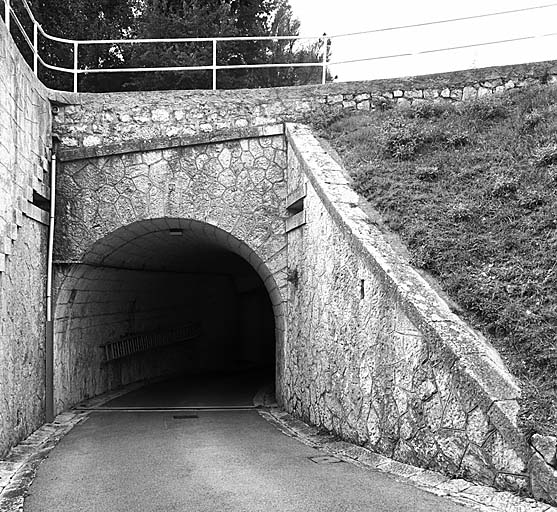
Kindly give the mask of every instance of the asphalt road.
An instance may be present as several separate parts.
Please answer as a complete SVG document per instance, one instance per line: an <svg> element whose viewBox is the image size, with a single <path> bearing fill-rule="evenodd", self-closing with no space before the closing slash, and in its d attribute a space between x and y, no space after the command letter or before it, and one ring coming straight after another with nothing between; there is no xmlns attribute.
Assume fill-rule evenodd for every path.
<svg viewBox="0 0 557 512"><path fill-rule="evenodd" d="M468 510L448 500L396 481L387 475L360 468L345 462L322 464L310 460L323 454L284 435L253 411L213 412L112 412L93 412L88 420L74 428L58 445L40 467L25 503L24 512L155 512L310 511L314 512L401 511L454 512ZM212 377L204 379L185 379L148 387L110 402L115 406L249 405L257 387L256 381Z"/></svg>

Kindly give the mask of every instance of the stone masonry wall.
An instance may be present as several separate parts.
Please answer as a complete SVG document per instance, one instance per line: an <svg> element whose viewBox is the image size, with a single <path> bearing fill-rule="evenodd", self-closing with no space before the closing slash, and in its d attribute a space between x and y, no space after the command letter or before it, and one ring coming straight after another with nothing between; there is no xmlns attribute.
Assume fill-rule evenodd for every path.
<svg viewBox="0 0 557 512"><path fill-rule="evenodd" d="M6 453L9 448L38 428L44 420L44 362L45 314L46 238L48 215L33 204L33 193L48 197L47 175L50 141L50 106L45 88L37 81L19 54L4 24L0 22L0 456Z"/></svg>
<svg viewBox="0 0 557 512"><path fill-rule="evenodd" d="M139 151L98 158L89 158L62 162L59 174L59 199L57 203L58 222L55 239L55 258L59 260L80 260L97 240L119 228L140 220L169 217L191 219L209 223L242 240L259 253L263 261L272 271L278 273L283 266L278 255L284 246L282 206L286 192L284 177L286 158L282 126L276 126L250 138L242 139L233 137L211 143L197 144L160 150Z"/></svg>
<svg viewBox="0 0 557 512"><path fill-rule="evenodd" d="M517 427L519 389L496 352L483 337L466 326L415 271L395 252L358 206L360 198L352 191L341 167L324 152L317 141L306 128L288 124L287 133L289 148L288 179L289 197L304 197L302 210L294 215L303 217L288 234L288 272L289 280L286 341L284 349L284 378L281 388L282 403L288 411L347 439L400 461L505 489L528 492L550 501L555 499L536 491L534 483L537 477L527 467L531 454L526 440Z"/></svg>
<svg viewBox="0 0 557 512"><path fill-rule="evenodd" d="M372 109L389 102L408 103L430 99L441 101L457 101L471 99L530 85L557 81L557 61L498 67L406 78L271 89L208 91L203 90L114 93L106 94L60 94L60 110L54 121L55 129L62 138L62 146L67 153L92 156L126 150L130 145L134 147L140 142L150 148L167 146L172 139L177 146L184 139L191 141L200 135L302 119L314 110Z"/></svg>

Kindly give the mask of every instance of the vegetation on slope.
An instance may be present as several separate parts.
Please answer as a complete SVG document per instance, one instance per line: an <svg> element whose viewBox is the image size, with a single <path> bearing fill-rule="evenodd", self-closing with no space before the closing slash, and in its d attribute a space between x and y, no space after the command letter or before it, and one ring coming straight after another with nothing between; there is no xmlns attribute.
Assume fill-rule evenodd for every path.
<svg viewBox="0 0 557 512"><path fill-rule="evenodd" d="M456 104L425 102L373 112L352 114L321 124L321 133L341 155L354 180L355 187L382 215L388 228L397 232L409 248L415 266L435 276L448 294L462 309L461 315L484 334L499 350L513 374L521 380L523 391L521 419L527 429L557 434L557 86L542 86Z"/></svg>

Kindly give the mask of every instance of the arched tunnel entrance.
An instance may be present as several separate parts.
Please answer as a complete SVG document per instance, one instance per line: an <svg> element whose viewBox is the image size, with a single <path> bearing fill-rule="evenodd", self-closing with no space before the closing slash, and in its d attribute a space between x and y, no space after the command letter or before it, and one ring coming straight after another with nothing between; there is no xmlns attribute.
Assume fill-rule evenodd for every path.
<svg viewBox="0 0 557 512"><path fill-rule="evenodd" d="M282 318L280 294L272 275L252 249L229 234L209 224L190 220L166 218L140 221L118 229L96 242L86 254L82 263L60 270L60 281L55 314L54 359L54 392L55 408L59 412L85 399L130 383L185 374L207 382L207 375L225 374L243 379L248 373L268 383L275 380L275 353L282 330L278 324Z"/></svg>

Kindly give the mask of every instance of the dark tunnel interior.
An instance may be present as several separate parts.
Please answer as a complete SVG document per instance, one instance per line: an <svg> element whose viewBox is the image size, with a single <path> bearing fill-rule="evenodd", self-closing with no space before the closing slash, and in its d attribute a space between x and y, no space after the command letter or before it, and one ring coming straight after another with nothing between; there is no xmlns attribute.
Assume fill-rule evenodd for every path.
<svg viewBox="0 0 557 512"><path fill-rule="evenodd" d="M240 253L231 236L209 225L176 219L161 219L154 221L143 221L118 230L94 245L82 264L73 266L62 281L56 310L55 375L58 409L78 401L133 382L183 375L195 378L210 388L211 376L226 375L227 386L245 385L248 374L267 384L274 381L275 363L275 326L273 306L262 278Z"/></svg>

